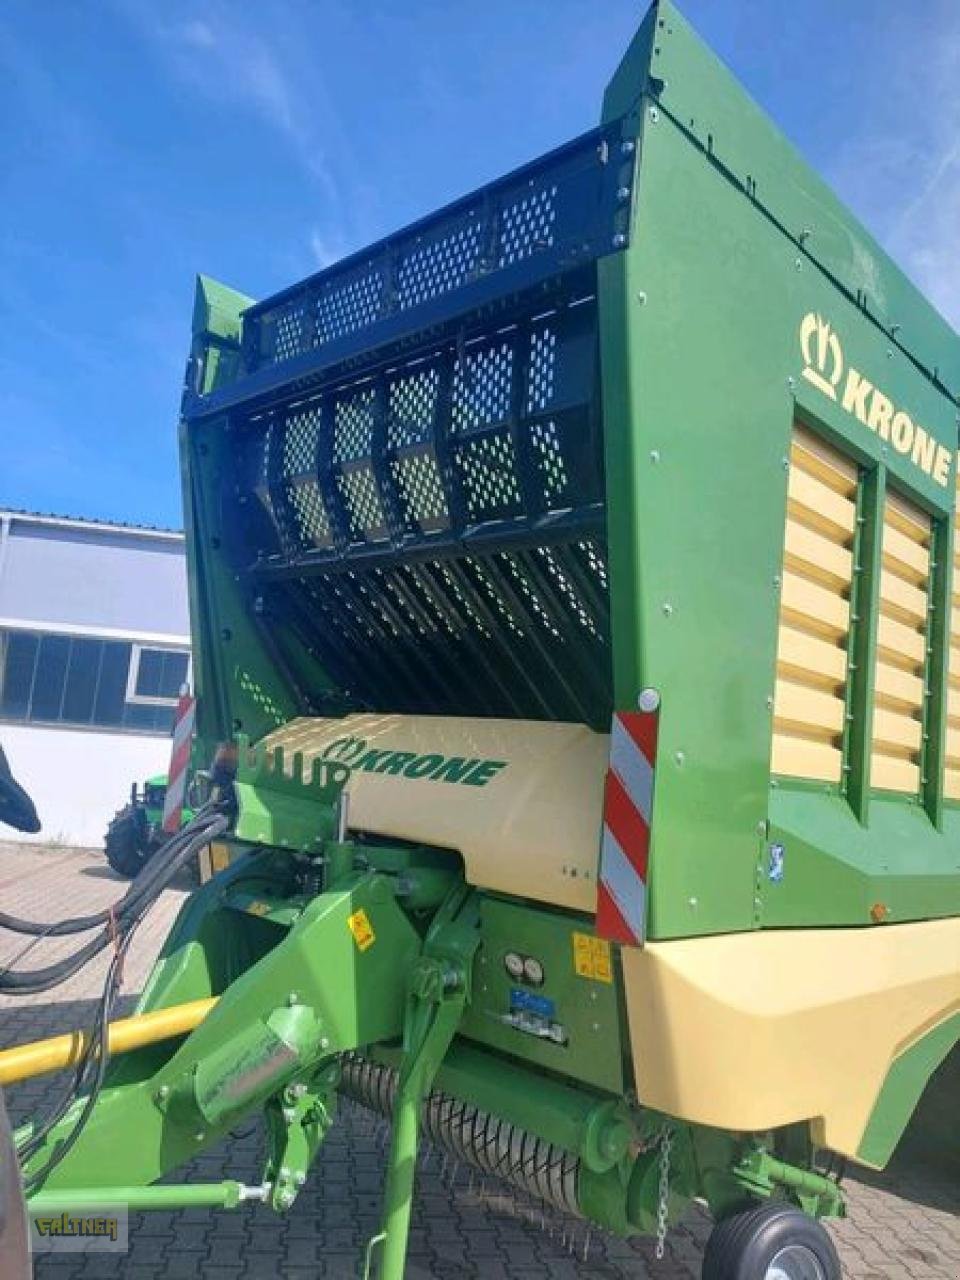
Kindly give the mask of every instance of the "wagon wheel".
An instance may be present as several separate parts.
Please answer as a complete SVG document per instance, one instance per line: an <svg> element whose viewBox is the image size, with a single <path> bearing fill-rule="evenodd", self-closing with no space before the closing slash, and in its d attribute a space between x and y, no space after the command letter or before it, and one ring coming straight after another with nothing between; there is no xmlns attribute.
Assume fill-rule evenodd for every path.
<svg viewBox="0 0 960 1280"><path fill-rule="evenodd" d="M708 1241L702 1271L702 1280L841 1280L840 1262L833 1241L820 1223L789 1204L769 1202L718 1222Z"/></svg>

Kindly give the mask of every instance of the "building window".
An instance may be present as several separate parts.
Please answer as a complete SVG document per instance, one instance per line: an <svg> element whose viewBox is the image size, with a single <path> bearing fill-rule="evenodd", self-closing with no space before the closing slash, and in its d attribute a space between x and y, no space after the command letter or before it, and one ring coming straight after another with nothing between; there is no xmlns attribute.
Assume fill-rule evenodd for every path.
<svg viewBox="0 0 960 1280"><path fill-rule="evenodd" d="M166 733L171 730L179 688L189 679L190 656L188 652L100 638L13 630L0 632L0 719L7 721L94 727L124 731Z"/></svg>
<svg viewBox="0 0 960 1280"><path fill-rule="evenodd" d="M132 647L129 669L126 699L128 703L146 705L175 706L181 687L188 681L189 663L189 654L182 651L158 648L148 648L135 643Z"/></svg>

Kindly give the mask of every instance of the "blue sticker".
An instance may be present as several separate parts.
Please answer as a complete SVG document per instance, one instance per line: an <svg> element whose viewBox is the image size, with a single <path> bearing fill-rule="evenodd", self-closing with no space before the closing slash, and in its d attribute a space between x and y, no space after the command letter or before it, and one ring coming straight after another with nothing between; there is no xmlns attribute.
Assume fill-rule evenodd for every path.
<svg viewBox="0 0 960 1280"><path fill-rule="evenodd" d="M769 846L768 878L770 882L779 883L784 879L784 871L785 849L783 844L775 843Z"/></svg>
<svg viewBox="0 0 960 1280"><path fill-rule="evenodd" d="M510 995L510 1007L512 1012L521 1011L533 1014L549 1021L554 1018L556 1006L554 1000L521 988L511 988Z"/></svg>

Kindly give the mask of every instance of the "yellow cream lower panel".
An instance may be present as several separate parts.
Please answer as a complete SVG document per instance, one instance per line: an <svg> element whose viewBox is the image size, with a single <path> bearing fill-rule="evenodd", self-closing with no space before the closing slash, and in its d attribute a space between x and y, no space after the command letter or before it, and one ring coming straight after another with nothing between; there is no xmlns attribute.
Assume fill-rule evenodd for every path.
<svg viewBox="0 0 960 1280"><path fill-rule="evenodd" d="M648 944L644 950L625 949L621 952L637 1089L642 1102L673 1116L731 1130L763 1130L796 1121L813 1121L815 1141L853 1159L893 1058L960 1007L960 919L858 929L768 931Z"/></svg>
<svg viewBox="0 0 960 1280"><path fill-rule="evenodd" d="M464 859L467 880L476 886L582 911L596 910L596 879L601 833L603 782L609 754L609 737L576 724L472 718L360 714L338 719L300 718L264 737L264 747L283 746L285 753L302 752L307 766L314 757L337 752L344 739L354 740L343 762L356 762L359 741L369 749L503 761L506 765L482 787L354 770L347 785L351 829L457 850Z"/></svg>

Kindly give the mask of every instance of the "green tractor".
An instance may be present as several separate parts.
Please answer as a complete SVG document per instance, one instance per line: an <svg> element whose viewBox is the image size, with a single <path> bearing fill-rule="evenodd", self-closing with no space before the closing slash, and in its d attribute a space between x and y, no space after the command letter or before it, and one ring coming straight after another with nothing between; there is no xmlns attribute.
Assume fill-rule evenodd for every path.
<svg viewBox="0 0 960 1280"><path fill-rule="evenodd" d="M128 803L116 812L107 829L104 840L104 852L110 867L120 875L132 879L169 840L171 835L163 830L163 813L167 787L167 774L160 774L146 780L140 789L135 781L132 785ZM189 822L193 815L192 809L183 810L182 823Z"/></svg>

